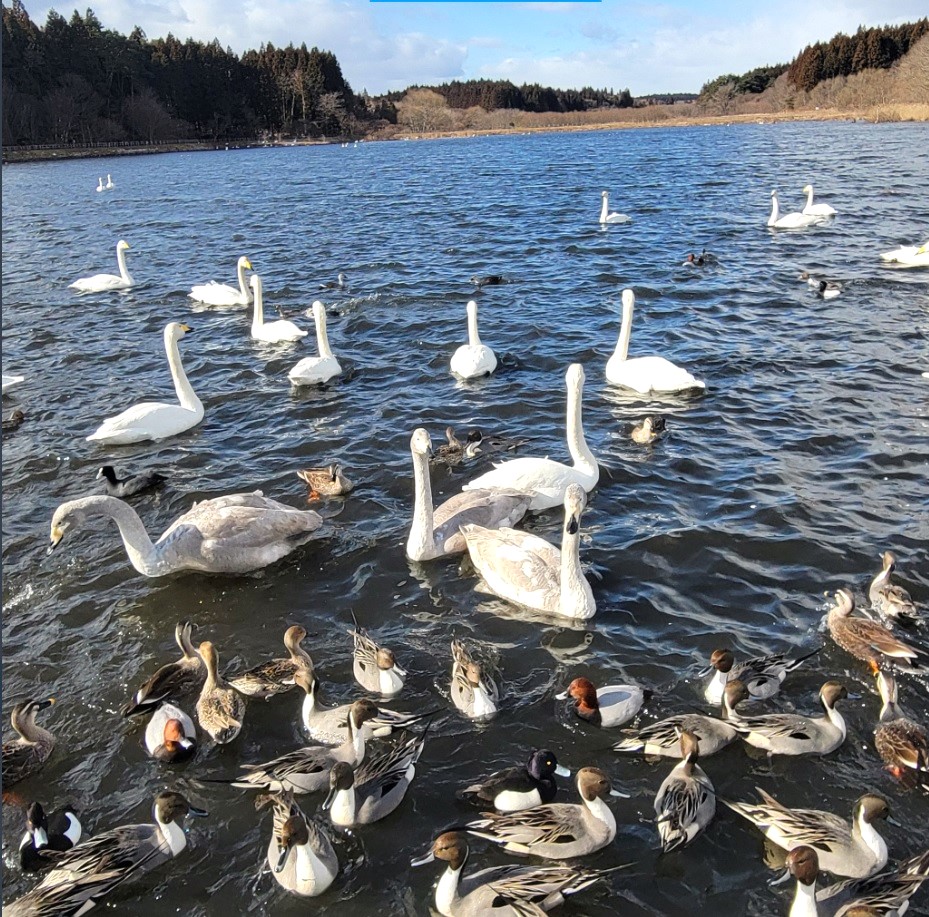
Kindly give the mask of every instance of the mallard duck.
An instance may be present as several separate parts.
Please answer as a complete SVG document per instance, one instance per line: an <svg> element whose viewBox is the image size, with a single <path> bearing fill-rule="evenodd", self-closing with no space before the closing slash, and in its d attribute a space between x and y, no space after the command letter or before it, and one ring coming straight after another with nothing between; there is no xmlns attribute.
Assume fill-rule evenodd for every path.
<svg viewBox="0 0 929 917"><path fill-rule="evenodd" d="M610 685L597 689L589 679L581 677L573 680L566 691L556 695L556 700L574 699L573 707L575 714L593 725L608 728L621 726L637 714L651 693L634 684Z"/></svg>
<svg viewBox="0 0 929 917"><path fill-rule="evenodd" d="M163 700L174 697L201 685L206 676L206 669L201 658L193 646L190 637L192 626L189 621L177 623L175 630L175 639L183 654L179 660L167 664L158 669L136 692L133 698L121 708L121 715L129 716L150 711L159 705Z"/></svg>
<svg viewBox="0 0 929 917"><path fill-rule="evenodd" d="M631 432L631 439L638 444L652 444L666 430L666 423L664 418L659 416L653 417L648 415L641 423L634 426Z"/></svg>
<svg viewBox="0 0 929 917"><path fill-rule="evenodd" d="M483 438L480 430L473 430L468 433L465 442L459 440L453 427L448 426L445 431L447 442L433 449L430 461L434 463L440 463L452 466L460 465L464 460L473 458L481 452L481 443Z"/></svg>
<svg viewBox="0 0 929 917"><path fill-rule="evenodd" d="M353 656L353 673L357 683L366 690L388 697L395 695L403 688L407 672L397 664L393 651L378 644L368 636L366 631L358 626L356 621L354 629L350 631L354 643Z"/></svg>
<svg viewBox="0 0 929 917"><path fill-rule="evenodd" d="M481 806L492 806L497 812L509 812L520 811L553 801L557 792L556 774L568 778L570 771L559 764L551 751L544 749L533 752L525 766L517 766L495 772L479 783L473 784L460 790L457 795L459 799Z"/></svg>
<svg viewBox="0 0 929 917"><path fill-rule="evenodd" d="M875 829L873 822L878 819L886 819L890 813L888 803L882 797L872 794L865 794L857 800L853 808L851 825L843 819L829 812L806 809L791 809L781 804L762 789L756 788L762 799L761 803L735 802L720 798L731 809L758 827L769 841L787 851L804 844L812 847L820 857L822 868L836 875L856 878L870 875L886 865L888 855L886 843Z"/></svg>
<svg viewBox="0 0 929 917"><path fill-rule="evenodd" d="M350 480L342 474L342 466L338 463L333 463L325 467L313 468L296 471L297 476L307 484L310 490L308 499L313 500L317 499L321 496L340 496L348 493L353 490L354 486Z"/></svg>
<svg viewBox="0 0 929 917"><path fill-rule="evenodd" d="M820 652L820 647L802 656L792 659L781 653L751 658L736 663L733 653L727 649L714 649L710 659L710 667L701 674L705 675L714 672L703 694L709 703L718 704L722 701L723 693L726 685L729 681L738 680L744 684L751 698L759 700L769 699L777 694L787 674L795 670L805 661Z"/></svg>
<svg viewBox="0 0 929 917"><path fill-rule="evenodd" d="M290 792L284 791L269 796L273 806L273 829L267 852L267 861L275 881L287 890L303 897L314 897L321 894L332 885L339 871L339 863L329 837L320 826L308 820Z"/></svg>
<svg viewBox="0 0 929 917"><path fill-rule="evenodd" d="M680 736L682 760L673 769L660 786L654 804L656 823L664 852L669 852L690 843L712 820L716 811L715 791L711 781L697 763L699 755L699 739L692 733L682 729Z"/></svg>
<svg viewBox="0 0 929 917"><path fill-rule="evenodd" d="M314 670L313 662L310 656L300 645L308 634L301 625L292 625L284 634L283 643L289 654L289 658L276 658L256 666L229 679L229 685L241 694L266 700L271 697L290 690L295 686L294 676L299 670L312 675Z"/></svg>
<svg viewBox="0 0 929 917"><path fill-rule="evenodd" d="M454 639L451 644L451 648L453 663L451 677L450 692L454 705L469 719L489 719L497 714L499 700L499 688L493 679L485 673L480 663L473 659L469 651L461 641Z"/></svg>
<svg viewBox="0 0 929 917"><path fill-rule="evenodd" d="M43 700L28 700L14 706L11 715L11 725L19 737L2 745L2 776L4 789L34 774L42 768L54 750L56 739L52 733L36 724L35 719L38 712L55 704L54 697Z"/></svg>
<svg viewBox="0 0 929 917"><path fill-rule="evenodd" d="M558 803L542 805L530 809L502 814L487 812L482 819L468 824L467 829L470 833L501 845L508 851L553 859L568 859L592 853L610 844L616 836L616 819L604 800L610 796L622 796L619 792L612 789L608 776L600 769L586 766L578 771L576 782L582 805Z"/></svg>
<svg viewBox="0 0 929 917"><path fill-rule="evenodd" d="M906 589L891 582L891 576L896 568L896 556L888 550L881 554L882 570L873 579L869 588L869 597L873 608L877 610L883 621L889 625L898 624L907 627L912 627L921 623L918 609Z"/></svg>
<svg viewBox="0 0 929 917"><path fill-rule="evenodd" d="M145 746L151 756L164 763L174 763L190 759L196 752L196 729L190 717L178 707L165 702L154 713L146 728L145 737Z"/></svg>
<svg viewBox="0 0 929 917"><path fill-rule="evenodd" d="M929 790L929 733L922 725L904 716L897 703L897 687L895 679L889 673L879 672L876 677L882 702L879 722L875 730L875 745L879 754L889 770L895 777L913 780L925 789Z"/></svg>
<svg viewBox="0 0 929 917"><path fill-rule="evenodd" d="M200 644L198 651L205 664L207 675L196 705L197 718L202 729L209 734L216 744L226 744L234 740L241 730L246 708L246 702L244 697L228 685L218 670L218 653L211 642L206 641Z"/></svg>
<svg viewBox="0 0 929 917"><path fill-rule="evenodd" d="M105 486L108 494L115 497L124 498L137 494L148 489L160 487L166 480L165 476L157 472L145 472L122 479L118 478L113 467L108 465L100 468L97 475L98 479L103 478L106 482Z"/></svg>
<svg viewBox="0 0 929 917"><path fill-rule="evenodd" d="M18 851L20 864L23 871L38 871L52 866L55 861L51 858L44 855L39 851L68 851L81 840L82 827L75 811L69 806L47 815L39 802L32 802L26 809L26 831L20 842Z"/></svg>

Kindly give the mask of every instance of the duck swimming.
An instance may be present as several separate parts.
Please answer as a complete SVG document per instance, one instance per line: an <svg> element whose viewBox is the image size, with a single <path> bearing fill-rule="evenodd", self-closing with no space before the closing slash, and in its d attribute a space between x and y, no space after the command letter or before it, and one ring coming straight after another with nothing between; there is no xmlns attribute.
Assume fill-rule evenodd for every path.
<svg viewBox="0 0 929 917"><path fill-rule="evenodd" d="M457 793L457 798L479 806L492 806L497 812L509 812L520 811L553 801L558 791L554 776L570 777L570 770L558 764L555 754L546 749L533 752L525 766L516 766L495 772L480 782L464 788Z"/></svg>
<svg viewBox="0 0 929 917"><path fill-rule="evenodd" d="M200 644L198 651L204 662L207 674L196 707L197 716L201 727L218 745L227 744L235 739L241 730L246 708L245 698L226 683L218 669L219 663L218 653L211 642L207 641Z"/></svg>
<svg viewBox="0 0 929 917"><path fill-rule="evenodd" d="M588 678L575 678L566 691L555 696L557 700L572 698L575 715L593 725L605 728L618 727L630 720L637 714L651 693L634 684L610 685L597 689Z"/></svg>
<svg viewBox="0 0 929 917"><path fill-rule="evenodd" d="M229 679L229 685L241 694L266 700L271 697L291 690L295 685L295 675L299 670L312 676L314 669L312 658L301 645L308 633L301 625L293 625L286 630L283 639L284 645L288 652L288 658L276 658L260 664L244 672Z"/></svg>
<svg viewBox="0 0 929 917"><path fill-rule="evenodd" d="M485 673L481 665L473 659L470 653L463 643L456 639L451 644L453 662L451 676L450 693L454 704L468 719L488 719L496 715L499 702L499 688L493 679Z"/></svg>
<svg viewBox="0 0 929 917"><path fill-rule="evenodd" d="M700 674L713 674L704 691L704 696L708 702L715 705L721 703L726 684L730 681L738 680L742 682L753 699L764 700L776 695L787 675L799 667L804 662L820 652L819 648L792 660L782 653L750 658L737 663L732 652L727 649L714 649L710 659L710 668Z"/></svg>
<svg viewBox="0 0 929 917"><path fill-rule="evenodd" d="M322 496L339 496L349 493L354 489L354 485L342 472L342 466L337 462L324 467L296 471L297 476L306 483L310 490L308 500L318 499Z"/></svg>
<svg viewBox="0 0 929 917"><path fill-rule="evenodd" d="M895 679L889 673L878 672L877 681L882 703L878 724L874 733L876 748L888 771L897 778L929 790L929 733L925 727L904 715L897 703L897 687Z"/></svg>
<svg viewBox="0 0 929 917"><path fill-rule="evenodd" d="M53 865L54 859L43 855L40 851L67 851L80 841L83 829L73 808L68 806L47 815L39 802L31 802L26 811L26 831L20 842L18 850L20 864L23 871L29 872L42 870Z"/></svg>
<svg viewBox="0 0 929 917"><path fill-rule="evenodd" d="M197 750L196 729L190 717L179 708L169 703L164 703L154 713L147 726L145 734L145 746L150 755L157 760L166 763L177 763L193 757Z"/></svg>
<svg viewBox="0 0 929 917"><path fill-rule="evenodd" d="M145 472L122 479L118 478L113 467L107 465L100 468L97 475L98 479L103 478L106 482L105 486L107 494L114 497L125 498L139 493L145 490L160 487L166 480L165 476L157 472Z"/></svg>
<svg viewBox="0 0 929 917"><path fill-rule="evenodd" d="M634 426L631 432L631 439L638 444L650 444L659 438L666 428L666 422L664 418L660 416L647 416L641 423Z"/></svg>
<svg viewBox="0 0 929 917"><path fill-rule="evenodd" d="M201 658L191 643L191 635L192 625L185 621L177 624L175 630L175 639L182 653L180 660L162 665L136 692L132 699L121 708L121 714L126 717L155 709L163 700L174 697L201 686L206 676L206 669Z"/></svg>
<svg viewBox="0 0 929 917"><path fill-rule="evenodd" d="M36 773L43 767L54 750L56 739L52 733L36 724L35 719L39 712L55 704L55 698L49 698L45 700L27 700L14 706L11 715L11 726L18 736L15 740L4 742L2 746L2 775L4 787L8 787Z"/></svg>
<svg viewBox="0 0 929 917"><path fill-rule="evenodd" d="M290 792L284 791L269 795L273 808L273 829L267 852L267 861L276 882L288 891L303 897L314 897L321 894L332 885L339 871L339 864L329 836L320 826L307 819Z"/></svg>
<svg viewBox="0 0 929 917"><path fill-rule="evenodd" d="M868 594L873 608L877 611L884 622L892 626L896 624L906 627L913 627L922 623L917 606L905 588L891 582L891 576L896 569L896 557L891 551L881 553L882 569L873 579L870 585Z"/></svg>
<svg viewBox="0 0 929 917"><path fill-rule="evenodd" d="M353 660L353 673L357 682L366 690L388 697L397 694L403 688L407 672L397 664L393 651L379 645L356 623L355 628L349 632L354 641Z"/></svg>
<svg viewBox="0 0 929 917"><path fill-rule="evenodd" d="M715 815L716 805L716 796L713 784L697 763L699 755L699 739L692 733L682 729L680 736L682 760L673 769L660 786L654 804L657 826L662 845L662 851L666 853L688 844L709 825Z"/></svg>

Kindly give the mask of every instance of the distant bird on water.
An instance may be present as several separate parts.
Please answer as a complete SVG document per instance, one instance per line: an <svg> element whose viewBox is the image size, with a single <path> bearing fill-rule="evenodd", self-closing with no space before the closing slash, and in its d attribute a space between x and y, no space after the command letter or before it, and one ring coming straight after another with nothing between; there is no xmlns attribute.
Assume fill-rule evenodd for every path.
<svg viewBox="0 0 929 917"><path fill-rule="evenodd" d="M500 285L508 283L507 279L501 275L475 275L470 278L470 282L480 289L486 286Z"/></svg>
<svg viewBox="0 0 929 917"><path fill-rule="evenodd" d="M347 276L343 273L339 273L336 280L322 283L318 286L320 290L329 289L334 289L343 290L348 288Z"/></svg>

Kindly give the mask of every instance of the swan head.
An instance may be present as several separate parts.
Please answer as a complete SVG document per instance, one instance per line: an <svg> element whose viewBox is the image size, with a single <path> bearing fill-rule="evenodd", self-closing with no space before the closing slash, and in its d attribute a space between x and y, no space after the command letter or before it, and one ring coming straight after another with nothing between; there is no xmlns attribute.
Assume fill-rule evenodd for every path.
<svg viewBox="0 0 929 917"><path fill-rule="evenodd" d="M422 428L418 428L414 432L411 438L411 449L414 454L429 456L432 452L432 447L431 438L428 432Z"/></svg>
<svg viewBox="0 0 929 917"><path fill-rule="evenodd" d="M773 190L770 193L770 197L774 200L777 196L777 190L775 189L771 189Z"/></svg>
<svg viewBox="0 0 929 917"><path fill-rule="evenodd" d="M580 389L583 387L585 380L585 372L581 363L575 363L570 365L566 373L566 384L569 390Z"/></svg>
<svg viewBox="0 0 929 917"><path fill-rule="evenodd" d="M802 192L804 193L808 193L813 191L813 186L810 184L808 184L803 187Z"/></svg>
<svg viewBox="0 0 929 917"><path fill-rule="evenodd" d="M635 295L632 289L625 289L622 293L622 303L624 312L633 309L635 302Z"/></svg>
<svg viewBox="0 0 929 917"><path fill-rule="evenodd" d="M312 307L314 320L318 323L324 323L326 317L325 308L322 302L318 300L313 302Z"/></svg>
<svg viewBox="0 0 929 917"><path fill-rule="evenodd" d="M257 274L253 274L250 279L250 285L252 289L256 296L260 296L262 289L262 282L260 276Z"/></svg>
<svg viewBox="0 0 929 917"><path fill-rule="evenodd" d="M243 256L238 259L238 267L246 269L253 270L252 264L248 258Z"/></svg>
<svg viewBox="0 0 929 917"><path fill-rule="evenodd" d="M477 313L478 306L475 300L468 301L466 309L469 316Z"/></svg>
<svg viewBox="0 0 929 917"><path fill-rule="evenodd" d="M605 190L601 192L601 197L604 199L608 199L608 192Z"/></svg>
<svg viewBox="0 0 929 917"><path fill-rule="evenodd" d="M79 526L88 515L86 509L77 501L71 501L62 504L56 509L52 520L50 534L50 545L47 552L50 553L58 546L71 526Z"/></svg>
<svg viewBox="0 0 929 917"><path fill-rule="evenodd" d="M129 251L130 247L128 243L124 240L120 240L117 245L117 252L124 251Z"/></svg>
<svg viewBox="0 0 929 917"><path fill-rule="evenodd" d="M578 532L580 518L586 503L586 495L582 485L573 482L565 491L564 504L566 516L565 527L566 532L573 535Z"/></svg>
<svg viewBox="0 0 929 917"><path fill-rule="evenodd" d="M170 322L165 328L165 336L167 340L175 341L179 340L188 333L193 331L192 327L185 323L181 322Z"/></svg>

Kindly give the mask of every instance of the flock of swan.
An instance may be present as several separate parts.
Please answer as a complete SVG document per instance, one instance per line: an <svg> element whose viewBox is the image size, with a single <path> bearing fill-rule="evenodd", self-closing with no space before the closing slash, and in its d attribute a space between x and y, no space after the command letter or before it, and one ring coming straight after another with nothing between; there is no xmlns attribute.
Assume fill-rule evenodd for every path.
<svg viewBox="0 0 929 917"><path fill-rule="evenodd" d="M338 880L341 866L330 836L335 829L361 827L385 819L401 804L413 781L428 734L411 728L434 714L401 714L382 704L402 694L407 674L392 653L355 625L352 672L369 696L334 709L322 705L313 659L302 645L307 631L295 624L283 636L288 654L231 677L221 674L218 649L210 640L193 647L190 622L179 622L175 635L182 656L158 669L133 695L123 714L151 716L143 741L152 758L172 765L196 760L199 742L235 743L252 700L299 692L301 727L314 742L269 761L242 763L230 786L266 792L274 817L265 859L281 887L304 898L322 894ZM655 830L666 853L688 845L713 824L718 801L760 829L784 854L797 885L790 916L901 914L929 872L929 849L891 868L878 824L890 811L886 799L868 792L855 805L851 823L833 813L785 807L762 789L760 802L719 798L702 761L739 739L772 755L830 755L846 741L845 684L828 679L818 694L825 715L744 714L739 704L775 698L788 676L819 649L793 659L777 654L738 661L725 647L712 654L704 695L721 716L692 712L633 726L650 692L638 684L597 686L579 677L559 696L590 729L624 728L615 751L677 759L655 792ZM422 564L467 553L478 580L475 588L528 613L526 620L585 622L597 613L596 597L580 559L583 515L601 469L586 440L583 421L584 367L576 362L565 371L567 462L531 455L505 458L436 507L429 468L438 455L427 429L416 428L410 438L413 496L405 556ZM545 913L597 882L619 881L620 865L592 870L577 861L612 844L619 828L608 802L619 794L604 769L582 766L573 778L580 802L556 802L556 777L569 772L544 748L519 765L462 788L459 798L484 808L480 817L439 835L413 865L444 861L433 903L442 917L528 917ZM194 504L153 542L137 512L123 499L161 480L118 480L111 466L102 467L108 493L69 500L54 511L50 534L52 549L93 516L114 521L132 567L147 578L185 572L241 574L268 567L313 539L326 523L316 510L297 509L256 492L223 495ZM19 853L25 868L47 871L31 891L3 908L4 917L80 916L117 889L184 852L186 817L206 815L179 792L158 794L151 824L121 826L85 840L74 809L49 814L33 802ZM891 578L897 563L888 551L869 591L870 609L856 616L854 594L840 589L826 620L830 636L845 652L870 666L883 704L876 733L877 751L903 784L929 791L929 740L925 728L899 711L894 673L924 672L929 666L920 607ZM169 439L203 422L205 410L182 366L179 345L192 328L174 320L163 329L164 345L178 403L140 402L103 421L87 440L104 447ZM623 290L621 333L604 372L607 383L643 395L704 395L706 383L663 356L629 356L635 295ZM262 280L244 255L237 261L237 287L213 282L192 287L190 298L209 306L252 308L251 338L264 343L295 344L309 333L290 320L265 321ZM495 716L502 701L498 682L465 640L451 645L448 697L460 715L483 724ZM54 750L55 736L35 721L53 701L31 700L13 707L12 725L19 738L3 746L4 783L8 785L38 773ZM293 385L325 384L343 371L328 342L325 307L317 300L308 312L315 324L318 355L301 359L287 374ZM466 306L468 341L453 351L448 368L455 378L470 379L495 372L497 356L479 337L477 303ZM517 864L464 873L475 838L557 865ZM71 284L80 293L103 293L133 286L126 264L127 242L117 244L119 275L99 274ZM779 215L776 191L769 227L799 228L836 215L829 205L814 205L811 185L803 213ZM347 495L353 487L337 465L300 473L316 493ZM532 513L554 509L564 512L560 546L518 526ZM466 463L483 439L460 443L450 428L444 454ZM929 243L881 257L918 267L929 254ZM635 442L652 443L664 427L660 418L648 418L632 432ZM317 818L309 819L296 797L328 791ZM611 211L604 190L600 224L623 224L631 218ZM820 870L851 881L816 891ZM4 374L3 391L25 380ZM399 730L399 740L377 741ZM333 290L347 286L341 273Z"/></svg>

